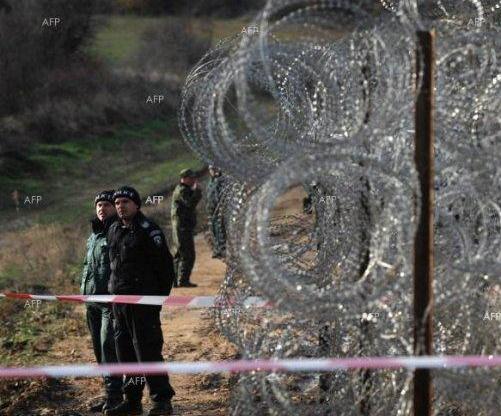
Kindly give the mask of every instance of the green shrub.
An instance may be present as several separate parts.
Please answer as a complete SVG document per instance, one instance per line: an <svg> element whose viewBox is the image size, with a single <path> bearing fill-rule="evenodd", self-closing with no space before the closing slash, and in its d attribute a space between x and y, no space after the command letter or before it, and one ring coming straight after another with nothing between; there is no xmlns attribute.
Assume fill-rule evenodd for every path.
<svg viewBox="0 0 501 416"><path fill-rule="evenodd" d="M155 15L163 13L174 14L180 14L196 16L205 16L234 17L254 12L264 6L266 0L192 0L188 1L184 0L116 0L113 7L114 12L123 13L131 13L145 15Z"/></svg>
<svg viewBox="0 0 501 416"><path fill-rule="evenodd" d="M1 58L0 73L0 116L19 113L32 104L36 90L44 86L51 71L59 67L64 67L74 58L85 43L92 39L93 33L93 23L92 16L95 10L95 0L2 0L0 7L0 54ZM44 19L59 18L61 22L56 26L43 25Z"/></svg>
<svg viewBox="0 0 501 416"><path fill-rule="evenodd" d="M163 74L167 73L179 76L184 80L189 71L211 47L211 37L212 27L209 21L205 23L204 28L198 27L197 32L203 31L205 36L199 36L194 29L192 20L185 18L175 18L164 21L155 24L146 30L142 38L142 42L141 47L135 58L135 64L141 72L148 74L156 73Z"/></svg>

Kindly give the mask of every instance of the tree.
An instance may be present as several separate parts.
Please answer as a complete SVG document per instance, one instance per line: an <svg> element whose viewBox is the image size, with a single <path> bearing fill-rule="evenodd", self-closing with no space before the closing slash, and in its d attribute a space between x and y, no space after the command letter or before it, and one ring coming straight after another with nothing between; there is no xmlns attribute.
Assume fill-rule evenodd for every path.
<svg viewBox="0 0 501 416"><path fill-rule="evenodd" d="M63 66L71 59L93 35L92 17L95 9L95 0L16 0L9 3L5 0L0 0L0 92L0 116L12 114L22 111L29 104L35 90L44 85L48 73L55 68ZM44 18L56 17L60 19L60 24L53 27L42 26Z"/></svg>

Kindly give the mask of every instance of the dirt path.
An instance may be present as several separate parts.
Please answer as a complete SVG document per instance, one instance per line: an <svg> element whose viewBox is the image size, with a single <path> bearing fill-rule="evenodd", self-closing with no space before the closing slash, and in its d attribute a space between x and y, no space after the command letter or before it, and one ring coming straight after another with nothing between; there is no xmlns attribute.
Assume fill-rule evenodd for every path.
<svg viewBox="0 0 501 416"><path fill-rule="evenodd" d="M196 310L164 308L162 312L162 325L164 337L164 346L163 353L166 361L190 361L231 359L235 353L234 348L222 337L215 330L207 310ZM84 416L96 414L87 411L88 406L102 394L102 379L77 378L45 381L45 386L38 392L33 391L30 397L36 399L29 405L24 404L23 410L7 414L20 415L47 415ZM217 416L226 414L229 396L228 375L171 375L171 381L176 393L173 403L176 415L205 416ZM198 284L198 288L174 288L172 295L216 295L224 275L226 266L223 262L211 258L211 250L201 233L196 238L197 258L191 281ZM57 343L47 352L47 363L94 363L94 358L89 334L82 336L72 335ZM145 415L150 406L148 394L145 389L143 401ZM84 305L76 306L78 314L83 320L85 311ZM33 389L39 387L35 381Z"/></svg>
<svg viewBox="0 0 501 416"><path fill-rule="evenodd" d="M214 329L211 318L205 310L165 309L162 319L163 325L163 331L166 341L164 348L164 355L168 361L185 361L218 360L231 358L235 353L233 347L221 336ZM229 392L227 376L214 375L198 376L190 376L172 375L172 383L177 393L174 402L175 414L192 415L222 415L226 414L228 396ZM181 288L174 289L174 295L211 295L216 294L223 279L226 267L224 263L219 260L212 259L210 248L202 236L198 235L196 239L197 258L192 277L192 281L200 286L191 289Z"/></svg>

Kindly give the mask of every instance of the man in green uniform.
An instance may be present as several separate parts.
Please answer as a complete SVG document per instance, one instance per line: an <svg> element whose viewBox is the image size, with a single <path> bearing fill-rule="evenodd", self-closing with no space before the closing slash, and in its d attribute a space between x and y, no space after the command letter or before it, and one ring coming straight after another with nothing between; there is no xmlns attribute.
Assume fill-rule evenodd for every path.
<svg viewBox="0 0 501 416"><path fill-rule="evenodd" d="M95 197L96 218L91 221L92 232L87 241L87 253L85 259L81 282L81 293L85 295L93 295L108 294L108 285L111 273L108 247L106 237L107 232L110 226L117 218L113 200L113 191L103 191ZM91 335L95 356L98 363L116 363L117 359L112 322L112 309L111 304L101 303L86 303L86 314L87 322ZM92 404L90 410L94 412L100 412L115 407L122 399L122 377L105 376L104 380L106 396L105 400Z"/></svg>
<svg viewBox="0 0 501 416"><path fill-rule="evenodd" d="M194 172L190 169L185 169L180 172L180 182L175 188L172 199L171 213L174 253L174 263L177 279L177 285L181 287L196 287L197 285L190 282L190 277L195 261L195 254L194 233L196 225L196 207L202 198L202 194L197 182Z"/></svg>
<svg viewBox="0 0 501 416"><path fill-rule="evenodd" d="M226 238L223 208L223 204L221 202L224 191L224 178L220 169L210 164L209 169L210 179L207 188L207 201L206 208L208 213L210 230L212 235L213 249L213 258L224 258L226 249Z"/></svg>

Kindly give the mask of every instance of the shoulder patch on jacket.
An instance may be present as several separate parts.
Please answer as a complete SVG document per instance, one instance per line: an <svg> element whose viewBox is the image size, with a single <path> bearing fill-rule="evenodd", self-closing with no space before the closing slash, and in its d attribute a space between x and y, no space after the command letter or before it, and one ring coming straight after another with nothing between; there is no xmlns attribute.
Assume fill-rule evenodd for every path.
<svg viewBox="0 0 501 416"><path fill-rule="evenodd" d="M149 234L150 237L154 237L156 235L162 235L162 231L158 229L154 229L156 230L151 231Z"/></svg>
<svg viewBox="0 0 501 416"><path fill-rule="evenodd" d="M141 224L142 227L146 229L149 228L150 224L147 220L144 220Z"/></svg>
<svg viewBox="0 0 501 416"><path fill-rule="evenodd" d="M153 238L153 240L155 244L156 245L160 247L161 246L162 246L163 239L161 235L155 235Z"/></svg>

